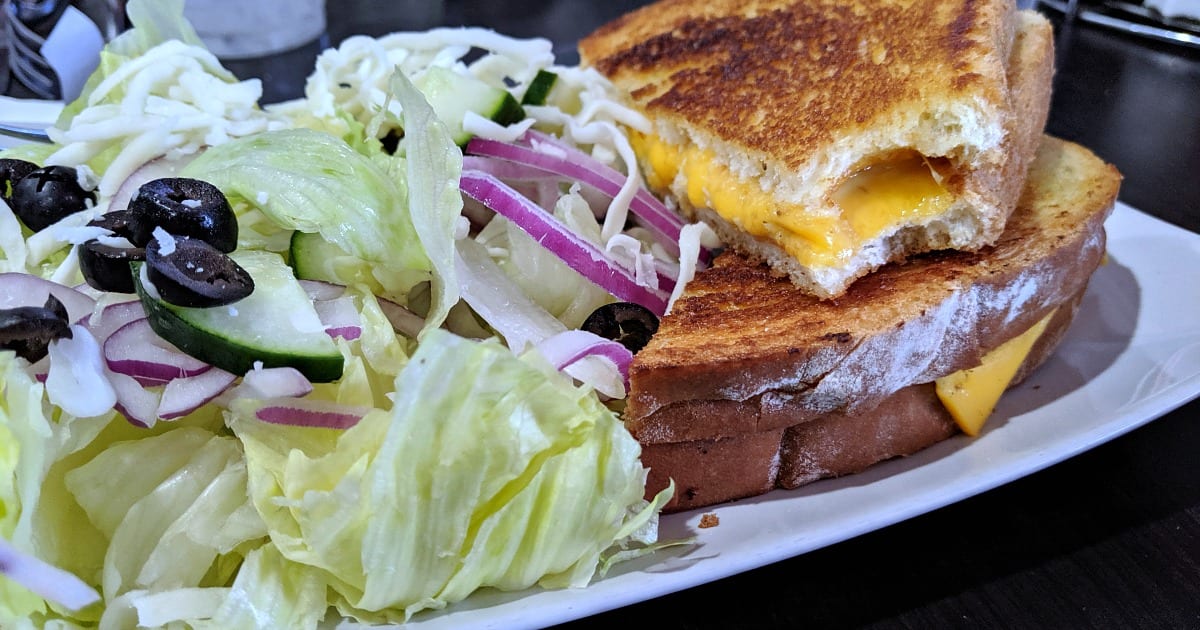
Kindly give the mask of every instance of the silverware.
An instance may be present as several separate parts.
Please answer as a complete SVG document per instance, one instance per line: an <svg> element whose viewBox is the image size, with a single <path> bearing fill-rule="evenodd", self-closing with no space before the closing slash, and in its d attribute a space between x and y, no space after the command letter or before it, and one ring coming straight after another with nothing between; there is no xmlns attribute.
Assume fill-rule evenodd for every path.
<svg viewBox="0 0 1200 630"><path fill-rule="evenodd" d="M1200 48L1200 28L1191 20L1167 18L1129 2L1108 1L1097 4L1088 3L1086 6L1078 0L1039 0L1038 5L1060 12L1069 19L1075 19L1133 35L1169 43Z"/></svg>
<svg viewBox="0 0 1200 630"><path fill-rule="evenodd" d="M51 142L47 134L44 129L6 123L0 122L0 135L36 142L49 143Z"/></svg>

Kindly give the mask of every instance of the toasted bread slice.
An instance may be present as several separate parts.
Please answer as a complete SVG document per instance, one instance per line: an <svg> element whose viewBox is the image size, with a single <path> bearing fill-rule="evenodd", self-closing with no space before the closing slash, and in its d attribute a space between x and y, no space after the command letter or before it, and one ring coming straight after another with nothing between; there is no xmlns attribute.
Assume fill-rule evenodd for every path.
<svg viewBox="0 0 1200 630"><path fill-rule="evenodd" d="M862 472L876 463L893 458L910 455L958 433L960 429L937 396L933 382L904 387L872 409L856 413L830 413L799 424L739 435L677 442L643 444L641 461L648 468L647 497L675 482L676 490L664 512L675 512L762 494L776 488L792 489L818 480ZM1011 385L1019 384L1051 355L1074 318L1083 295L1083 290L1056 311L1046 328L1018 370Z"/></svg>
<svg viewBox="0 0 1200 630"><path fill-rule="evenodd" d="M648 345L636 355L630 369L631 388L625 413L626 427L645 445L725 439L778 431L833 414L855 416L870 412L901 390L978 365L985 353L1018 335L1079 295L1103 258L1105 239L1103 224L1116 199L1121 174L1081 146L1045 136L1017 208L999 242L978 252L935 252L885 267L857 282L838 300L822 300L797 290L788 280L773 275L767 267L729 251L691 282Z"/></svg>
<svg viewBox="0 0 1200 630"><path fill-rule="evenodd" d="M840 296L853 281L888 262L935 249L976 250L997 240L1012 210L1047 117L1053 61L1052 31L1046 19L1031 11L1016 12L1008 0L981 2L842 2L837 0L761 1L714 0L703 4L669 1L653 4L607 25L580 43L581 60L609 77L653 123L652 133L633 135L649 185L672 196L685 213L708 222L728 245L786 275L801 289L823 298Z"/></svg>

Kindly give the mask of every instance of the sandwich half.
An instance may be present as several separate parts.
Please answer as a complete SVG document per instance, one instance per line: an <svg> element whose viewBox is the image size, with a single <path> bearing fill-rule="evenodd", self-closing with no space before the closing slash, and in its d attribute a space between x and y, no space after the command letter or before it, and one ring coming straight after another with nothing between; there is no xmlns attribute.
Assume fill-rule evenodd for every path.
<svg viewBox="0 0 1200 630"><path fill-rule="evenodd" d="M727 245L787 276L801 289L824 299L841 295L852 282L887 263L936 249L976 250L997 241L1012 210L1047 117L1053 68L1053 44L1050 24L1034 11L1016 11L1011 0L880 0L712 0L703 3L665 0L631 13L599 29L579 43L582 63L598 70L629 95L630 105L644 113L653 128L632 136L648 186L669 195L687 216L708 222Z"/></svg>
<svg viewBox="0 0 1200 630"><path fill-rule="evenodd" d="M647 491L652 494L674 479L677 490L668 511L699 507L862 470L879 461L912 453L961 431L977 433L1004 389L1022 380L1050 355L1070 325L1089 280L1106 252L1103 224L1113 207L1121 179L1118 171L1082 147L1046 136L1041 143L1016 208L997 242L976 252L938 251L886 266L858 281L836 300L824 300L800 291L765 265L728 250L689 284L648 345L636 355L630 369L631 390L625 411L625 424L642 445L642 463L650 469Z"/></svg>

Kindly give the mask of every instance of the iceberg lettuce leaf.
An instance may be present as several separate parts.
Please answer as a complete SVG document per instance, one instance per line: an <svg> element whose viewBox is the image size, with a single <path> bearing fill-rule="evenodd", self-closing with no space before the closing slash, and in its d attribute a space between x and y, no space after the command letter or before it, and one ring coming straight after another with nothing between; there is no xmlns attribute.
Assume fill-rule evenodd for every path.
<svg viewBox="0 0 1200 630"><path fill-rule="evenodd" d="M323 238L354 257L391 268L429 270L430 264L409 215L408 191L401 173L404 167L401 159L392 157L390 169L380 168L382 162L363 156L339 138L315 130L295 129L267 132L235 140L208 149L188 165L180 174L212 183L233 200L240 200L259 210L284 229L320 233Z"/></svg>
<svg viewBox="0 0 1200 630"><path fill-rule="evenodd" d="M65 483L93 524L108 541L102 572L102 589L107 602L128 591L143 589L158 591L197 586L220 586L204 582L218 556L241 553L241 544L263 538L267 529L248 501L245 463L240 445L234 438L218 436L203 428L185 426L154 436L112 444L97 456L66 474Z"/></svg>
<svg viewBox="0 0 1200 630"><path fill-rule="evenodd" d="M13 352L0 351L0 372L3 376L3 403L0 407L0 537L9 540L19 549L30 553L32 542L28 525L18 532L18 523L24 507L36 504L40 494L40 474L30 481L29 474L40 471L45 454L41 445L49 431L49 423L42 413L41 404L32 404L42 397L42 386L26 374ZM46 610L46 603L41 598L5 576L0 574L0 627L7 627Z"/></svg>
<svg viewBox="0 0 1200 630"><path fill-rule="evenodd" d="M269 630L276 628L316 628L328 611L326 580L323 573L312 567L288 561L274 545L266 545L250 552L238 573L228 595L209 623L193 624L198 627L258 629Z"/></svg>
<svg viewBox="0 0 1200 630"><path fill-rule="evenodd" d="M513 590L540 584L550 587L584 586L598 570L603 553L654 517L660 504L643 501L645 474L638 444L590 390L576 386L533 354L518 358L495 341L476 342L436 329L430 332L396 379L396 400L391 412L373 411L347 432L270 425L256 421L250 409L236 409L229 422L246 447L251 492L281 553L289 560L324 570L340 609L362 620L405 619L422 609L443 607L484 586Z"/></svg>
<svg viewBox="0 0 1200 630"><path fill-rule="evenodd" d="M389 88L402 107L404 135L401 147L406 157L406 175L410 192L412 217L416 232L433 267L433 297L422 336L441 325L445 320L451 308L459 299L459 289L454 260L454 234L456 222L460 219L463 203L458 183L462 168L462 155L445 124L441 121L422 93L397 69L389 80Z"/></svg>

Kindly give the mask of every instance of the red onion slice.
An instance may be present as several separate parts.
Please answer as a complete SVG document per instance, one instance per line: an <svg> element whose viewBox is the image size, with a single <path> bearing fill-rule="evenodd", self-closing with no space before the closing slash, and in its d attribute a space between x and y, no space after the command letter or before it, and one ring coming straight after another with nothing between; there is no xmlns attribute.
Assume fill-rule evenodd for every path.
<svg viewBox="0 0 1200 630"><path fill-rule="evenodd" d="M163 420L175 419L186 415L211 401L231 386L236 379L235 375L217 368L213 368L198 375L171 380L163 389L160 403L156 413L157 417Z"/></svg>
<svg viewBox="0 0 1200 630"><path fill-rule="evenodd" d="M309 298L314 301L322 301L335 299L345 294L346 287L339 284L323 281L302 279L297 281L305 291Z"/></svg>
<svg viewBox="0 0 1200 630"><path fill-rule="evenodd" d="M519 172L523 169L530 175L541 171L539 169L491 157L467 156L464 160L464 170L477 170L493 176L509 185L517 192L539 207L551 212L562 195L557 181L567 178L551 175L552 179L529 177L521 177ZM668 292L675 286L678 277L677 266L656 258L653 261L654 269L658 276L658 287ZM677 257L679 253L679 242L669 240L667 249ZM627 240L637 243L639 251L642 243L627 235ZM467 169L466 164L482 166L478 169ZM474 221L481 225L487 221ZM612 241L609 246L611 252Z"/></svg>
<svg viewBox="0 0 1200 630"><path fill-rule="evenodd" d="M171 177L176 177L181 170L195 158L194 154L174 159L160 158L149 161L133 171L120 185L111 199L109 207L113 210L122 210L126 209L130 200L143 184L156 179Z"/></svg>
<svg viewBox="0 0 1200 630"><path fill-rule="evenodd" d="M29 373L32 374L37 381L44 383L48 375L50 361L48 353L38 361L32 364L27 368Z"/></svg>
<svg viewBox="0 0 1200 630"><path fill-rule="evenodd" d="M114 372L129 375L146 384L163 384L175 379L192 377L208 371L211 366L179 350L156 334L151 327L148 319L143 318L131 322L114 331L104 342L104 356L108 368Z"/></svg>
<svg viewBox="0 0 1200 630"><path fill-rule="evenodd" d="M489 156L535 167L582 183L613 197L618 195L627 178L619 172L595 160L578 149L571 148L564 157L541 152L519 145L477 138L471 140L467 146L467 152L477 155ZM630 202L630 211L643 220L643 226L652 233L655 239L674 256L679 256L678 241L683 221L642 188ZM564 147L560 142L555 148Z"/></svg>
<svg viewBox="0 0 1200 630"><path fill-rule="evenodd" d="M669 295L657 287L640 286L633 276L593 244L581 238L548 213L493 176L477 171L463 171L460 180L460 187L465 194L509 219L549 250L561 258L566 264L621 300L640 304L660 316L665 312Z"/></svg>
<svg viewBox="0 0 1200 630"><path fill-rule="evenodd" d="M410 338L415 339L423 329L426 320L412 311L397 303L383 298L376 298L381 311L391 324L394 330Z"/></svg>
<svg viewBox="0 0 1200 630"><path fill-rule="evenodd" d="M329 317L335 315L332 311L344 308L343 306L322 306L321 303L338 300L346 295L346 287L335 283L313 280L299 280L300 284L314 303L322 322L326 324L326 331L333 336L345 336L334 333L345 332L355 335L346 339L353 340L361 334L361 319L356 310L353 321L345 314L341 315L341 320L359 328L357 335L351 330L338 331L336 325L332 330L322 310L330 309ZM425 320L400 304L377 296L376 298L381 310L392 325L394 330L411 338L415 338L425 326Z"/></svg>
<svg viewBox="0 0 1200 630"><path fill-rule="evenodd" d="M91 314L95 306L95 300L75 289L29 274L14 272L0 273L0 309L4 309L25 306L43 306L51 293L66 307L70 323L78 322Z"/></svg>
<svg viewBox="0 0 1200 630"><path fill-rule="evenodd" d="M344 295L335 299L315 301L313 306L328 335L334 338L340 337L349 340L360 338L362 331L362 325L361 318L352 296Z"/></svg>
<svg viewBox="0 0 1200 630"><path fill-rule="evenodd" d="M110 305L105 307L85 320L84 324L92 333L99 342L103 343L115 332L124 326L134 321L146 318L146 312L140 301L130 301Z"/></svg>
<svg viewBox="0 0 1200 630"><path fill-rule="evenodd" d="M256 417L261 421L270 423L301 427L336 429L347 429L355 425L369 412L370 408L345 405L330 401L315 399L299 398L301 399L278 399L270 401L256 411Z"/></svg>
<svg viewBox="0 0 1200 630"><path fill-rule="evenodd" d="M633 357L632 352L622 344L583 330L569 330L557 334L537 344L537 348L557 369L561 370L587 356L600 356L612 362L620 373L628 390L628 370Z"/></svg>
<svg viewBox="0 0 1200 630"><path fill-rule="evenodd" d="M4 539L0 537L0 570L6 577L23 586L44 599L54 602L75 612L101 600L98 592L73 574L45 562L32 555L21 552Z"/></svg>
<svg viewBox="0 0 1200 630"><path fill-rule="evenodd" d="M111 412L116 401L116 394L106 376L101 347L88 330L81 325L75 324L70 327L72 338L58 338L48 345L49 368L45 382L45 388L49 401L71 415L82 418L96 417Z"/></svg>
<svg viewBox="0 0 1200 630"><path fill-rule="evenodd" d="M474 155L464 155L462 168L466 170L476 170L488 173L502 180L509 182L533 182L552 181L556 182L568 179L560 174L551 173L543 169L526 164L503 159Z"/></svg>
<svg viewBox="0 0 1200 630"><path fill-rule="evenodd" d="M158 409L161 402L161 393L147 388L132 376L109 371L108 378L116 393L116 399L115 409L125 417L127 421L136 426L143 428L150 428L156 423Z"/></svg>

